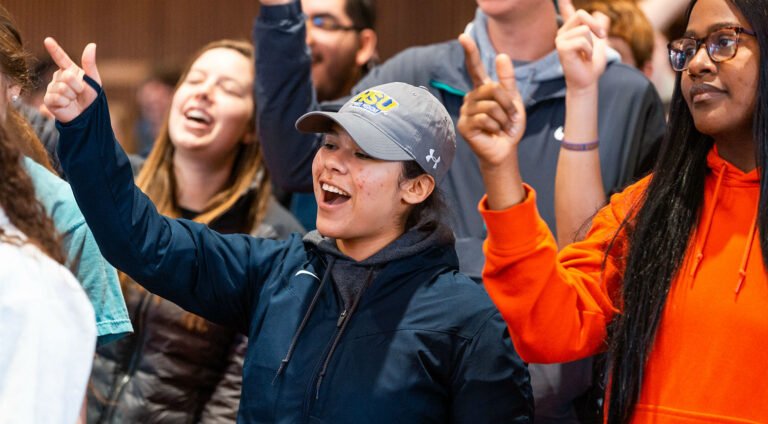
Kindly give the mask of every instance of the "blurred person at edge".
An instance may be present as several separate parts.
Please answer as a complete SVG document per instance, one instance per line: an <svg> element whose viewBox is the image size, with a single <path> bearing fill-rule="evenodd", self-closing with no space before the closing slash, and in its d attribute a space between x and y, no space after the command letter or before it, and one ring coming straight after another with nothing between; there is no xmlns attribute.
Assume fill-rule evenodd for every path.
<svg viewBox="0 0 768 424"><path fill-rule="evenodd" d="M0 79L5 92L0 98L0 126L4 127L8 142L15 144L22 154L21 164L34 185L33 193L44 208L61 237L59 241L65 257L64 263L83 288L92 306L98 344L102 345L113 341L131 332L132 328L120 289L116 271L102 256L90 230L78 208L70 187L53 173L53 163L58 164L56 156L50 156L36 134L35 122L47 122L47 134L56 136L46 140L57 140L58 136L52 121L39 114L36 109L21 103L20 96L32 87L29 65L32 57L24 48L21 36L10 13L0 5ZM30 422L19 417L14 417L14 422ZM54 304L50 318L57 317ZM84 397L82 393L77 406L78 410ZM40 118L32 122L28 121L25 117ZM57 417L57 413L52 412L50 417ZM0 411L7 410L0 405ZM50 382L52 389L56 384Z"/></svg>
<svg viewBox="0 0 768 424"><path fill-rule="evenodd" d="M0 423L75 423L82 406L97 335L94 309L77 280L64 266L69 261L62 247L62 239L46 209L36 196L36 186L29 174L20 143L14 139L18 134L5 131L4 125L11 110L10 101L19 95L21 87L14 77L15 65L24 65L2 53L0 60L2 71L0 78ZM15 44L16 36L12 41L0 35L0 50L6 51L9 44ZM0 33L7 35L13 25L6 22L0 25ZM0 13L7 17L6 11L0 7Z"/></svg>
<svg viewBox="0 0 768 424"><path fill-rule="evenodd" d="M304 229L271 197L269 177L262 164L260 147L254 135L253 46L246 41L220 40L205 45L196 53L178 81L163 126L146 161L142 163L136 155L131 158L138 186L152 201L163 215L203 223L222 233L241 233L270 238L281 238ZM126 275L120 273L122 288L136 332L115 344L97 349L88 399L88 421L103 423L137 422L146 423L179 422L235 422L241 390L243 359L248 340L236 330L213 323L184 310L172 302L150 293Z"/></svg>
<svg viewBox="0 0 768 424"><path fill-rule="evenodd" d="M28 65L31 56L24 48L21 37L10 14L4 7L0 6L0 79L9 96L0 96L0 105L3 111L0 120L10 140L20 148L23 155L22 162L35 187L35 195L53 221L62 238L62 247L66 256L66 265L84 288L95 310L98 339L100 345L116 339L132 331L124 301L120 292L117 274L102 256L91 232L77 206L70 188L67 184L51 172L50 158L33 130L17 109L21 94L30 87L30 71Z"/></svg>
<svg viewBox="0 0 768 424"><path fill-rule="evenodd" d="M572 209L555 217L555 178L565 117L565 81L554 43L558 28L556 8L552 1L532 0L479 0L475 18L464 32L478 46L480 59L492 80L496 79L494 62L498 53L507 53L515 63L517 84L521 92L528 118L528 128L520 144L521 173L538 192L537 202L543 217L563 245L573 240L577 233L597 210L597 206ZM260 106L257 126L265 157L276 185L292 191L311 191L311 161L320 143L317 136L296 133L294 121L308 110L337 110L343 99L319 103L313 102L312 59L305 44L306 14L302 11L303 3L289 0L261 0L260 16L255 20L253 38L257 48L257 69L256 96ZM606 68L599 81L599 134L604 196L639 178L650 170L664 127L663 107L652 85L638 70L622 64L618 53L609 49ZM407 49L372 70L346 95L359 93L368 87L392 81L401 81L426 88L445 105L455 124L465 95L472 89L472 81L466 70L464 50L457 40ZM487 233L476 206L485 190L478 161L462 137L457 136L457 158L441 186L448 200L461 271L479 282L484 261L482 243ZM602 389L592 384L592 359L586 359L565 364L531 364L529 368L536 401L536 419L540 422L575 422L578 416L600 414L599 401L593 395L602 396Z"/></svg>
<svg viewBox="0 0 768 424"><path fill-rule="evenodd" d="M348 94L353 86L374 67L378 59L377 49L376 16L375 0L302 0L301 4L306 16L306 45L309 49L311 60L311 75L317 101L321 102L340 98ZM287 190L277 183L274 188L277 196L284 205L289 205L290 210L307 230L314 229L317 210L317 204L312 194Z"/></svg>

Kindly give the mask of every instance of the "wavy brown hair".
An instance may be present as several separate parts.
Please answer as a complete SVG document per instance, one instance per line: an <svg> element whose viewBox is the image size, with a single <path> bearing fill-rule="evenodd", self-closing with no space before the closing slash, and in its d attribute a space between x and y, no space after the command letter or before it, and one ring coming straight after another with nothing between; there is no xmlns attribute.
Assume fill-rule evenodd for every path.
<svg viewBox="0 0 768 424"><path fill-rule="evenodd" d="M27 236L27 242L34 244L50 257L61 264L65 264L65 257L61 247L60 237L56 231L52 220L46 213L42 204L37 200L33 183L23 166L21 148L11 141L4 129L0 125L0 205L12 224ZM6 242L20 245L25 244L23 240L8 234L0 227L0 242Z"/></svg>
<svg viewBox="0 0 768 424"><path fill-rule="evenodd" d="M61 245L61 240L50 217L46 213L42 204L37 200L33 183L22 164L22 155L28 155L51 170L50 162L36 135L23 117L13 108L9 107L4 121L0 127L0 205L12 224L27 236L27 241L37 246L47 255L61 264L65 264L65 257ZM7 96L9 86L16 85L23 89L30 86L29 60L31 55L24 50L21 37L9 12L0 5L0 76L1 96ZM22 245L24 240L8 234L0 227L0 241Z"/></svg>
<svg viewBox="0 0 768 424"><path fill-rule="evenodd" d="M255 139L255 117L256 105L254 104L254 115L247 130L242 136L242 140L249 139L250 143L240 143L228 182L221 190L210 199L207 205L193 221L208 225L229 210L249 189L254 189L256 194L248 208L248 221L252 226L244 231L250 231L260 224L264 217L271 192L270 180L264 167L260 145ZM168 116L151 151L137 178L137 185L154 203L159 213L176 218L182 215L177 201L178 188L174 172L174 148L168 128ZM254 50L252 44L246 41L224 39L209 43L201 48L190 60L180 78L176 88L184 81L193 63L206 51L218 48L232 49L254 63ZM195 315L189 313L185 320L185 327L199 331L205 330L205 320ZM121 274L121 283L125 286L129 280L125 275Z"/></svg>
<svg viewBox="0 0 768 424"><path fill-rule="evenodd" d="M18 86L22 90L27 90L31 85L31 78L29 64L32 59L31 54L24 49L22 39L9 12L0 4L0 72L2 72L1 95L6 97L9 86ZM11 105L7 110L7 116L3 124L7 136L18 145L22 154L31 158L52 172L54 172L47 154L34 131L24 117Z"/></svg>

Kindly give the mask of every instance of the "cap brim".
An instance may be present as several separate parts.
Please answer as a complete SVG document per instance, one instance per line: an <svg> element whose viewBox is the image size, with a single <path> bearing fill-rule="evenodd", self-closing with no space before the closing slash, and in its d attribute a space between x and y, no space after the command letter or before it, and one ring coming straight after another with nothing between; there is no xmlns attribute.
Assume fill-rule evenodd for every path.
<svg viewBox="0 0 768 424"><path fill-rule="evenodd" d="M299 131L307 133L327 133L331 131L335 123L344 129L362 150L371 157L382 160L393 161L403 161L416 160L413 156L404 149L394 140L364 118L354 113L344 113L317 111L305 114L297 120L296 127Z"/></svg>

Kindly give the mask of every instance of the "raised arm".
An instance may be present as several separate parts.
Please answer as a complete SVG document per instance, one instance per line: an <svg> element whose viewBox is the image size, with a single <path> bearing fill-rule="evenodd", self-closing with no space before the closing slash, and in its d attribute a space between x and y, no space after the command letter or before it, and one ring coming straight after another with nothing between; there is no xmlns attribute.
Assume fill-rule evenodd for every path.
<svg viewBox="0 0 768 424"><path fill-rule="evenodd" d="M606 35L610 23L606 15L599 12L591 15L582 10L576 11L569 0L559 0L560 10L565 22L558 32L556 44L566 81L566 112L564 137L559 154L555 182L555 208L558 245L562 247L581 238L578 233L589 219L606 203L601 172L598 145L598 81L606 67Z"/></svg>
<svg viewBox="0 0 768 424"><path fill-rule="evenodd" d="M486 262L483 274L484 285L510 329L510 333L519 354L526 361L543 363L572 361L594 354L602 348L607 324L617 311L609 294L613 292L616 272L612 262L608 260L605 274L602 267L604 255L623 216L623 208L606 208L599 214L588 238L583 242L565 248L559 258L557 245L546 224L537 213L534 191L522 183L518 168L517 146L525 126L525 113L514 85L513 70L508 57L500 55L496 61L499 84L490 83L477 59L473 42L462 36L460 40L466 51L467 62L475 87L465 98L458 126L460 131L478 157L488 194L481 202L480 209L489 231L484 247Z"/></svg>
<svg viewBox="0 0 768 424"><path fill-rule="evenodd" d="M259 283L269 271L268 266L260 267L279 253L281 244L275 242L258 240L245 236L221 236L203 225L187 221L170 219L159 215L152 203L134 184L128 159L113 137L105 95L98 84L100 80L95 60L95 45L89 44L84 51L81 68L74 64L53 39L47 38L46 47L60 69L56 72L45 96L46 105L56 118L60 134L59 155L79 206L105 258L116 267L125 272L150 290L211 321L243 329L247 328L248 312L257 295Z"/></svg>
<svg viewBox="0 0 768 424"><path fill-rule="evenodd" d="M312 192L311 163L318 146L319 137L314 134L299 133L295 128L295 122L303 114L318 108L311 76L311 57L305 41L306 36L305 19L298 0L261 0L260 14L254 23L253 36L255 55L256 80L254 85L255 97L258 107L256 113L257 127L266 165L274 183L285 190Z"/></svg>
<svg viewBox="0 0 768 424"><path fill-rule="evenodd" d="M499 82L492 81L488 76L483 66L477 46L469 36L463 34L458 38L465 51L466 68L473 82L474 89L466 95L457 126L462 135L478 157L489 204L492 209L505 209L524 201L525 194L519 169L517 146L525 131L526 119L525 109L520 95L516 88L514 68L509 57L503 53L496 58L497 73Z"/></svg>

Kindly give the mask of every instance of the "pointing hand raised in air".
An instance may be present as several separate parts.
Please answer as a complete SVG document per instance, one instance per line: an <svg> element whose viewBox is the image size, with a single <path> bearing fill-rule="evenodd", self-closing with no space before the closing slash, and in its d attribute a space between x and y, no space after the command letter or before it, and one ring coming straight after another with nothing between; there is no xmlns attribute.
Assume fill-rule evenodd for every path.
<svg viewBox="0 0 768 424"><path fill-rule="evenodd" d="M481 60L479 50L472 38L463 33L458 39L465 51L465 62L467 71L473 82L473 90L465 96L457 127L483 165L499 165L505 162L509 156L516 151L516 146L525 131L526 117L522 99L516 87L514 69L510 57L504 54L498 55L495 63L499 82L494 82L489 78Z"/></svg>
<svg viewBox="0 0 768 424"><path fill-rule="evenodd" d="M77 66L56 41L48 36L44 41L45 46L54 62L59 68L54 74L52 80L48 86L44 99L45 105L58 121L66 123L80 115L97 97L96 91L86 83L83 78L85 74L101 86L101 79L96 64L95 56L96 52L96 45L92 42L84 48L81 60L82 67Z"/></svg>
<svg viewBox="0 0 768 424"><path fill-rule="evenodd" d="M521 95L517 90L513 65L508 55L502 53L496 57L495 65L499 82L492 81L488 76L480 58L479 50L472 38L463 33L459 38L465 52L465 60L467 71L473 82L473 90L464 97L457 128L479 159L481 170L488 195L488 201L491 209L503 209L520 202L525 194L519 172L517 157L517 145L525 132L526 122L526 114Z"/></svg>
<svg viewBox="0 0 768 424"><path fill-rule="evenodd" d="M559 30L555 41L558 53L568 87L572 89L585 89L596 84L606 67L607 36L610 25L610 19L605 14L598 12L591 14L583 10L576 11L570 0L558 0L559 8L565 23Z"/></svg>

